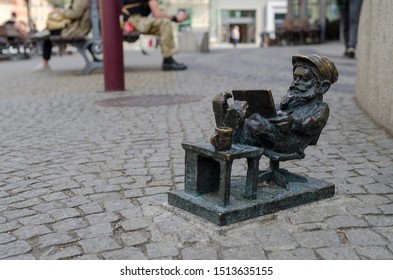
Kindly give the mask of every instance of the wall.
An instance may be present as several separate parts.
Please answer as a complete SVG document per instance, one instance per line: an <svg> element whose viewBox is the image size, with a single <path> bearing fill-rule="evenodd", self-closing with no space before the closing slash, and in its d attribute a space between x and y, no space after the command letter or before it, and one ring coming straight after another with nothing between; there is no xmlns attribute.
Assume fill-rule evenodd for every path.
<svg viewBox="0 0 393 280"><path fill-rule="evenodd" d="M365 110L372 119L387 129L393 135L393 79L391 75L393 72L393 28L392 24L393 6L393 1L379 0L364 0L363 3L358 35L357 58L357 71L356 94L356 99L361 108Z"/></svg>

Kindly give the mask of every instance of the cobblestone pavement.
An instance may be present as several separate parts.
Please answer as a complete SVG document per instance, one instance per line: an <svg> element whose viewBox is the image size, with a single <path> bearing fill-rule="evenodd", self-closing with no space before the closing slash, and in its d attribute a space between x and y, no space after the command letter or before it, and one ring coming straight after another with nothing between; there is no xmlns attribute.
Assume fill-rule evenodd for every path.
<svg viewBox="0 0 393 280"><path fill-rule="evenodd" d="M356 61L343 58L341 43L274 48L214 49L208 54L183 53L176 56L179 60L189 65L189 70L182 72L162 72L160 54L155 50L146 57L135 51L126 51L126 92L103 93L103 73L97 72L87 77L78 74L83 65L79 55L52 58L53 73L31 73L39 58L19 61L0 61L0 259L393 259L393 138L373 123L356 105L354 92ZM182 141L207 139L213 133L214 119L211 107L211 98L222 90L271 88L277 102L286 91L291 81L292 70L291 56L296 53L317 53L329 56L336 64L340 73L339 80L324 97L331 107L331 116L317 146L308 147L305 160L282 163L285 168L334 183L338 193L332 198L227 226L220 227L167 204L167 191L184 188L184 152L181 147ZM157 95L162 94L196 96L201 100L191 103L149 107L106 107L97 105L97 101L115 97ZM245 175L245 161L234 162L234 176ZM261 167L267 166L267 159L261 159Z"/></svg>

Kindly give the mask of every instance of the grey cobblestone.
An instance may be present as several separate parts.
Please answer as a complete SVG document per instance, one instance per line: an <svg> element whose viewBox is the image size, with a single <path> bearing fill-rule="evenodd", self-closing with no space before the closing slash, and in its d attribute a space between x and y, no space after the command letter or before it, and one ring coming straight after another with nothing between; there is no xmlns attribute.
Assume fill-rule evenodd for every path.
<svg viewBox="0 0 393 280"><path fill-rule="evenodd" d="M317 249L316 252L322 259L327 259L327 260L331 259L338 260L355 260L359 259L355 251L352 247L346 246L342 246L344 247L336 247Z"/></svg>
<svg viewBox="0 0 393 280"><path fill-rule="evenodd" d="M393 259L393 253L386 248L385 247L371 246L365 246L367 247L363 247L357 248L355 249L361 257L361 259L384 260L388 259L391 260Z"/></svg>
<svg viewBox="0 0 393 280"><path fill-rule="evenodd" d="M339 239L337 235L334 231L313 231L309 232L298 233L294 234L294 236L297 241L302 246L309 248L316 248L327 247L327 246L331 247L335 247L340 245L340 243Z"/></svg>
<svg viewBox="0 0 393 280"><path fill-rule="evenodd" d="M0 245L0 259L3 259L20 255L30 252L32 248L31 247L27 242L19 240L16 241Z"/></svg>
<svg viewBox="0 0 393 280"><path fill-rule="evenodd" d="M51 224L51 228L52 227L54 231L59 232L65 232L77 229L83 228L88 226L88 223L85 219L81 218L70 218L72 219L67 219L55 222L56 223Z"/></svg>
<svg viewBox="0 0 393 280"><path fill-rule="evenodd" d="M60 245L67 244L73 242L77 240L76 238L70 236L70 235L63 233L52 233L44 235L43 235L38 238L38 246L40 246L42 248L49 247L47 246Z"/></svg>
<svg viewBox="0 0 393 280"><path fill-rule="evenodd" d="M113 235L113 231L112 227L110 223L103 223L80 229L75 231L79 238L83 239L88 238L90 238L102 236L111 236Z"/></svg>
<svg viewBox="0 0 393 280"><path fill-rule="evenodd" d="M369 229L350 229L345 231L345 234L351 244L357 246L363 246L382 245L387 245L388 242L380 235Z"/></svg>
<svg viewBox="0 0 393 280"><path fill-rule="evenodd" d="M146 242L149 240L149 235L147 231L141 230L137 230L139 231L132 231L121 234L121 239L123 243L127 246L133 246L145 243Z"/></svg>
<svg viewBox="0 0 393 280"><path fill-rule="evenodd" d="M104 252L103 255L105 259L114 260L143 260L147 259L146 257L141 250L137 248L129 247L130 248L126 248L118 250L108 252Z"/></svg>
<svg viewBox="0 0 393 280"><path fill-rule="evenodd" d="M43 253L43 259L56 260L63 259L67 259L82 255L82 249L76 246L71 246L73 247L65 247L67 248L59 247L52 247L48 250Z"/></svg>
<svg viewBox="0 0 393 280"><path fill-rule="evenodd" d="M82 60L79 56L53 57L51 61L53 72L50 76L30 72L39 57L18 61L0 61L0 82L2 89L0 96L0 142L2 146L0 179L0 258L11 259L264 259L391 259L393 252L392 242L393 164L393 138L374 124L357 106L354 100L356 61L342 58L340 43L273 48L243 49L213 49L208 55L197 53L178 54L190 67L187 71L169 72L159 71L160 51L149 50L150 55L141 57L139 52L125 50L126 62L132 61L133 71L125 71L126 92L102 93L103 85L102 74L84 76L75 75ZM184 151L181 147L181 142L208 139L213 132L214 116L210 106L212 97L223 90L271 87L276 102L285 94L292 78L291 56L295 53L309 53L313 52L332 57L340 72L339 80L324 98L331 108L329 121L316 146L308 147L305 160L282 162L282 168L324 179L336 185L336 195L330 199L278 212L274 214L224 227L218 227L202 219L168 205L166 191L184 188ZM198 96L202 99L196 102L152 107L102 107L95 102L109 98L152 95L173 94L187 96ZM245 176L246 161L237 161L233 169L233 176ZM268 167L268 160L261 158L260 168ZM238 59L234 68L232 56Z"/></svg>
<svg viewBox="0 0 393 280"><path fill-rule="evenodd" d="M88 214L99 213L103 211L102 207L97 203L94 202L78 206L84 213L84 214Z"/></svg>
<svg viewBox="0 0 393 280"><path fill-rule="evenodd" d="M258 244L253 244L255 245L249 245L238 247L227 249L222 252L220 258L230 260L263 260L267 259L265 253L262 249Z"/></svg>
<svg viewBox="0 0 393 280"><path fill-rule="evenodd" d="M82 247L85 254L92 254L101 252L106 251L113 250L121 248L122 247L118 244L116 242L113 238L103 236L105 237L98 237L90 239L84 239L80 241L79 242L79 243Z"/></svg>
<svg viewBox="0 0 393 280"><path fill-rule="evenodd" d="M0 244L2 244L10 242L15 240L16 238L10 234L6 233L0 233Z"/></svg>
<svg viewBox="0 0 393 280"><path fill-rule="evenodd" d="M172 242L165 242L161 243L151 243L146 245L147 254L149 258L153 259L162 258L170 258L170 259L178 255L178 251L177 248L176 243Z"/></svg>
<svg viewBox="0 0 393 280"><path fill-rule="evenodd" d="M47 226L43 225L39 225L35 226L25 226L17 229L12 233L20 239L28 239L37 236L39 236L50 233L51 231Z"/></svg>

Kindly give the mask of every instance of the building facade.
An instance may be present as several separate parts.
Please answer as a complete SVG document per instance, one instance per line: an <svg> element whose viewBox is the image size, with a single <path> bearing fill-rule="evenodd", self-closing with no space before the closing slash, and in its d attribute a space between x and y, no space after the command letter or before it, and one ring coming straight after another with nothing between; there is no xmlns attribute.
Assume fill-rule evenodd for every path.
<svg viewBox="0 0 393 280"><path fill-rule="evenodd" d="M283 22L287 9L287 0L244 0L242 1L234 0L163 0L161 2L165 10L174 13L181 9L186 10L190 15L190 19L187 23L187 27L180 25L181 31L209 32L210 39L211 43L230 43L230 30L237 24L240 29L240 43L260 45L260 34L263 32L273 32L277 26Z"/></svg>

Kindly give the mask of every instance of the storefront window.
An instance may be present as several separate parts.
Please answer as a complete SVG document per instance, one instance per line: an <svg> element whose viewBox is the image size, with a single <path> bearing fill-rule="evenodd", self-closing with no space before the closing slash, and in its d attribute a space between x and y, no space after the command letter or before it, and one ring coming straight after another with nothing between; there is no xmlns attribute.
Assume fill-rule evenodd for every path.
<svg viewBox="0 0 393 280"><path fill-rule="evenodd" d="M255 24L256 10L222 10L221 13L222 26L221 33L221 42L231 42L230 34L232 29L235 25L239 26L240 32L240 43L255 43L255 35L256 29Z"/></svg>

